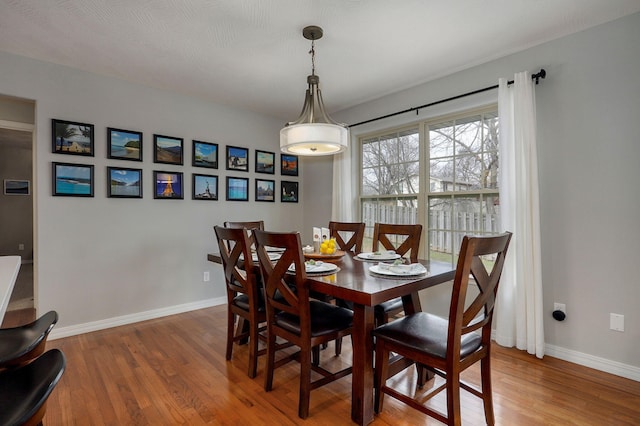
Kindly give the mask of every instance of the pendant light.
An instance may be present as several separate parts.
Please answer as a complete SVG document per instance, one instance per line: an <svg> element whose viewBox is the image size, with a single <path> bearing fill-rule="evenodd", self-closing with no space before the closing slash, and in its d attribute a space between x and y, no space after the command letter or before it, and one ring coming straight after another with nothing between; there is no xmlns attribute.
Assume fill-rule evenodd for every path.
<svg viewBox="0 0 640 426"><path fill-rule="evenodd" d="M323 103L321 92L319 86L319 78L315 73L315 41L323 37L323 30L317 26L308 26L303 29L303 36L307 39L313 41L310 53L312 58L312 73L307 78L308 87L306 91L304 105L300 115L297 119L286 124L280 131L280 147L282 152L295 155L306 156L316 156L337 154L346 150L349 136L347 126L336 122L326 113Z"/></svg>

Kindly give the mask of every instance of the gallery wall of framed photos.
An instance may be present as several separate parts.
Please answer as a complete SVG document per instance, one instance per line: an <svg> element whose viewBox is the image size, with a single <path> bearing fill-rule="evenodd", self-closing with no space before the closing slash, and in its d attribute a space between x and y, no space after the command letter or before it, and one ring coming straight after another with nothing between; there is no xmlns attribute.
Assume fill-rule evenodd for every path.
<svg viewBox="0 0 640 426"><path fill-rule="evenodd" d="M106 127L106 147L96 142L95 125L88 123L52 118L51 152L65 157L65 161L52 161L52 196L92 197L103 192L95 187L95 173L105 173L107 183L104 193L107 198L143 199L143 194L152 194L153 199L193 200L243 202L268 202L297 203L299 199L299 183L290 179L299 175L299 157L292 155L278 153L255 148L251 157L251 148L232 145L222 145L216 142L197 140L186 141L181 136L153 133L148 143L141 130ZM97 170L90 159L96 157L102 151L109 162L104 171ZM251 177L243 174L248 173L275 175L279 158L279 173L283 178L278 182L274 179L266 179L259 176ZM152 149L152 166L145 167L143 153L147 149ZM150 168L152 180L145 192L143 175ZM141 162L137 168L127 167L124 162ZM190 151L191 161L185 158ZM192 170L183 170L190 165ZM171 171L172 166L180 169ZM224 168L219 165L224 161ZM201 172L197 169L208 169ZM72 157L78 158L77 163ZM147 143L152 147L145 147Z"/></svg>

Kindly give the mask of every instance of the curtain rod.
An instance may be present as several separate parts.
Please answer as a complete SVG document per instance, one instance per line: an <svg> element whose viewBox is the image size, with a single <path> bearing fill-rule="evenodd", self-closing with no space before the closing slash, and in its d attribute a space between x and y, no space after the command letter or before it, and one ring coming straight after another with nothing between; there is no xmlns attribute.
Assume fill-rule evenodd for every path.
<svg viewBox="0 0 640 426"><path fill-rule="evenodd" d="M402 114L413 111L417 112L421 109L462 98L498 88L498 84L493 86L487 87L462 94L433 102L416 107L411 108L371 119L356 123L348 126L350 128L376 121ZM537 85L540 79L544 79L546 77L546 73L545 69L541 69L538 73L532 75L532 80L535 80L535 84ZM514 80L509 80L506 84L513 84Z"/></svg>

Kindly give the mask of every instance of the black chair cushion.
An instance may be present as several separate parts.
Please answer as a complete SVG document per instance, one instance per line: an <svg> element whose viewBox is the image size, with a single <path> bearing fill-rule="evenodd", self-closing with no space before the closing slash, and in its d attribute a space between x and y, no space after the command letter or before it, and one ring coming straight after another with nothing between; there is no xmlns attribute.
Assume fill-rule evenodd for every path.
<svg viewBox="0 0 640 426"><path fill-rule="evenodd" d="M353 311L323 302L315 300L310 300L311 334L314 337L334 333L352 326L353 320ZM276 314L276 324L284 329L296 334L300 335L300 321L298 316L283 312Z"/></svg>
<svg viewBox="0 0 640 426"><path fill-rule="evenodd" d="M58 314L54 311L49 311L33 322L28 324L16 327L0 329L0 340L3 342L0 345L0 365L8 363L21 357L36 348L47 335L56 323L58 319Z"/></svg>
<svg viewBox="0 0 640 426"><path fill-rule="evenodd" d="M379 304L374 307L374 313L377 317L386 313L401 310L403 309L403 305L402 298L396 298L383 302Z"/></svg>
<svg viewBox="0 0 640 426"><path fill-rule="evenodd" d="M423 312L419 312L414 314L408 315L383 325L377 328L373 331L373 335L377 338L381 338L431 355L439 358L446 359L447 345L447 336L449 324L447 320L437 316ZM481 336L476 333L470 333L462 336L460 357L464 357L476 351L481 346Z"/></svg>
<svg viewBox="0 0 640 426"><path fill-rule="evenodd" d="M232 304L246 311L249 311L249 297L245 294L240 294L234 298ZM265 312L265 304L264 297L261 292L258 292L258 312Z"/></svg>
<svg viewBox="0 0 640 426"><path fill-rule="evenodd" d="M45 353L29 364L13 369L0 372L0 425L22 425L32 418L46 401L63 373L66 363L63 353L56 348Z"/></svg>

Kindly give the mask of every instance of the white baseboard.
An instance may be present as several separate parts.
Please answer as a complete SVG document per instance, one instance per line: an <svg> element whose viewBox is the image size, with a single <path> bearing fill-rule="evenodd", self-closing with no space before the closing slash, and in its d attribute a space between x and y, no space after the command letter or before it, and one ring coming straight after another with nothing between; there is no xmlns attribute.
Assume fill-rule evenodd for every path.
<svg viewBox="0 0 640 426"><path fill-rule="evenodd" d="M218 298L204 300L196 302L173 306L117 317L81 324L66 327L54 328L49 335L49 339L52 340L115 327L167 316L191 311L219 305L227 303L227 296Z"/></svg>
<svg viewBox="0 0 640 426"><path fill-rule="evenodd" d="M640 382L640 368L599 357L583 353L552 345L545 344L545 355L560 359L608 373L612 374Z"/></svg>

